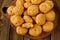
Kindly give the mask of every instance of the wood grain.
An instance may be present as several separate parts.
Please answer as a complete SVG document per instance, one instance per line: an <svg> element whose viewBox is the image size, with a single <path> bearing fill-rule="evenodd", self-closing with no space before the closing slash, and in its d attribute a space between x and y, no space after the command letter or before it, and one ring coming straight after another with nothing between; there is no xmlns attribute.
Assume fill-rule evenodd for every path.
<svg viewBox="0 0 60 40"><path fill-rule="evenodd" d="M30 38L25 37L22 39L26 40L30 40Z"/></svg>
<svg viewBox="0 0 60 40"><path fill-rule="evenodd" d="M10 30L8 19L7 21L6 17L3 17L4 26L2 27L1 28L2 32L1 30L1 40L9 40L9 28Z"/></svg>
<svg viewBox="0 0 60 40"><path fill-rule="evenodd" d="M7 30L7 29L5 31L2 31L2 37L1 37L2 40L23 40L23 37L22 36L18 36L15 31L11 28ZM13 0L4 0L3 4L2 4L2 9L3 7L9 7L11 3ZM2 29L5 29L6 27L3 27ZM3 37L3 33L6 33L6 34L4 34L4 37ZM5 17L4 20L6 20L7 21ZM7 22L8 24L5 24L8 25L9 23ZM3 13L3 12L2 12ZM5 26L5 25L4 25ZM9 26L8 26L9 27ZM6 32L5 31L6 31ZM7 31L8 31L8 32ZM7 32L7 33L6 32ZM10 34L9 33L10 33ZM9 35L8 35L9 34Z"/></svg>
<svg viewBox="0 0 60 40"><path fill-rule="evenodd" d="M58 21L57 26L53 32L52 32L51 36L51 40L60 40L60 0L53 0L55 4L56 10L57 11L58 11L59 16L57 17L59 17Z"/></svg>
<svg viewBox="0 0 60 40"><path fill-rule="evenodd" d="M6 19L6 17L3 17L3 21L4 21L4 26L1 28L2 31L1 31L1 40L60 40L60 16L59 16L59 22L58 23L59 23L55 30L51 33L52 34L45 38L44 39L30 39L25 37L23 38L23 36L17 35L14 29L10 27L8 20ZM3 7L9 7L10 6L10 4L13 0L5 0L3 1L3 5L2 5L2 2L1 2L2 0L0 0L0 2L1 4L0 4L0 7L2 5L2 9ZM53 0L55 4L56 7L56 9L60 11L60 0ZM0 10L1 11L1 10ZM60 13L60 12L59 12ZM60 15L60 14L59 14Z"/></svg>
<svg viewBox="0 0 60 40"><path fill-rule="evenodd" d="M51 35L48 36L42 40L51 40Z"/></svg>
<svg viewBox="0 0 60 40"><path fill-rule="evenodd" d="M9 35L10 39L11 40L23 40L23 37L19 35L17 35L17 34L13 28L10 28L10 37Z"/></svg>

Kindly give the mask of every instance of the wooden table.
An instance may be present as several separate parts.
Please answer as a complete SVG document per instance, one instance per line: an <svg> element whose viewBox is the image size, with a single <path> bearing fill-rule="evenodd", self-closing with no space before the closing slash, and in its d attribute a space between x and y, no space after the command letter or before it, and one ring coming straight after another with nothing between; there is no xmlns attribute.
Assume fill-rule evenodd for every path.
<svg viewBox="0 0 60 40"><path fill-rule="evenodd" d="M9 7L10 5L9 5L13 0L0 0L0 40L34 40L34 39L30 39L25 37L17 35L13 28L10 27L10 25L6 17L2 15L2 12L1 11L3 7ZM42 39L38 39L38 40L60 40L60 21L58 23L57 27L55 28L55 30L47 37ZM57 0L57 3L56 4L60 10L60 6L57 5L59 4L59 0ZM60 20L60 17L59 20ZM56 1L56 0L55 1Z"/></svg>

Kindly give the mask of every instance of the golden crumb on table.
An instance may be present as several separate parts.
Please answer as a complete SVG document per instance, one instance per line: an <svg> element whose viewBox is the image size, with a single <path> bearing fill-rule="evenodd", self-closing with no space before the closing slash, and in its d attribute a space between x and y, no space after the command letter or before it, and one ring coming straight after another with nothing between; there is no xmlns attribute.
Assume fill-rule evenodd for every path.
<svg viewBox="0 0 60 40"><path fill-rule="evenodd" d="M23 17L22 19L21 16L14 15L10 17L10 20L13 25L18 26L22 24L23 23L24 23Z"/></svg>
<svg viewBox="0 0 60 40"><path fill-rule="evenodd" d="M25 21L25 22L29 23L33 23L33 22L32 18L28 16L24 16L23 18Z"/></svg>
<svg viewBox="0 0 60 40"><path fill-rule="evenodd" d="M7 10L8 15L12 16L13 14L14 16L13 10L14 6L9 6Z"/></svg>
<svg viewBox="0 0 60 40"><path fill-rule="evenodd" d="M21 15L24 11L24 7L22 6L15 6L13 10L14 14L17 15Z"/></svg>
<svg viewBox="0 0 60 40"><path fill-rule="evenodd" d="M25 0L26 2L30 2L32 0Z"/></svg>
<svg viewBox="0 0 60 40"><path fill-rule="evenodd" d="M44 14L41 13L37 15L36 18L36 22L38 25L42 25L46 22L46 18Z"/></svg>
<svg viewBox="0 0 60 40"><path fill-rule="evenodd" d="M44 13L46 13L51 10L54 6L53 2L51 1L47 1L45 2L40 4L39 7L40 11Z"/></svg>
<svg viewBox="0 0 60 40"><path fill-rule="evenodd" d="M16 29L17 34L24 35L28 32L28 29L20 27L19 25Z"/></svg>
<svg viewBox="0 0 60 40"><path fill-rule="evenodd" d="M31 23L26 23L22 24L22 27L27 28L32 28L33 26L33 24Z"/></svg>
<svg viewBox="0 0 60 40"><path fill-rule="evenodd" d="M23 14L24 16L28 16L27 10L25 10Z"/></svg>
<svg viewBox="0 0 60 40"><path fill-rule="evenodd" d="M29 2L25 2L24 5L25 8L27 8L31 6L33 4Z"/></svg>
<svg viewBox="0 0 60 40"><path fill-rule="evenodd" d="M33 16L34 16L39 13L39 10L38 5L32 5L27 9L28 15Z"/></svg>
<svg viewBox="0 0 60 40"><path fill-rule="evenodd" d="M16 2L16 6L19 6L24 5L24 0L17 0Z"/></svg>
<svg viewBox="0 0 60 40"><path fill-rule="evenodd" d="M39 4L45 0L31 0L32 4Z"/></svg>
<svg viewBox="0 0 60 40"><path fill-rule="evenodd" d="M45 32L49 32L53 30L54 26L53 22L45 22L47 23L43 25L43 31Z"/></svg>
<svg viewBox="0 0 60 40"><path fill-rule="evenodd" d="M42 33L42 29L41 26L36 24L35 26L34 24L34 27L29 29L29 34L32 36L38 36Z"/></svg>
<svg viewBox="0 0 60 40"><path fill-rule="evenodd" d="M49 12L44 15L46 15L46 19L49 21L54 21L55 19L55 12L52 10L50 11Z"/></svg>

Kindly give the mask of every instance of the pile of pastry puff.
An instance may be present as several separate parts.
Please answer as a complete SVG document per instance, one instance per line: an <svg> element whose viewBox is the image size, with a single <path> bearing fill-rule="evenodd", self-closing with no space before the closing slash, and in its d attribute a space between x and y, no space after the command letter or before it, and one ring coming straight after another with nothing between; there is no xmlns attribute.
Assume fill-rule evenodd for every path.
<svg viewBox="0 0 60 40"><path fill-rule="evenodd" d="M42 34L42 32L51 32L53 30L54 26L53 20L54 22L55 18L55 15L56 17L54 10L53 11L54 3L50 0L16 0L16 4L14 7L13 5L8 7L7 12L10 17L10 20L12 24L16 27L16 30L17 34L22 35L26 35L27 34L33 36L38 36Z"/></svg>

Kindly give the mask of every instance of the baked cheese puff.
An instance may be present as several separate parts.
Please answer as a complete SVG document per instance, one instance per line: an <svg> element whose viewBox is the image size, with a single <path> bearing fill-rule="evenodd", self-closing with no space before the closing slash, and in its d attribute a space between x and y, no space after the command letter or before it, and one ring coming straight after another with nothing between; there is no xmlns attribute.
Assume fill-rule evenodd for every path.
<svg viewBox="0 0 60 40"><path fill-rule="evenodd" d="M12 16L13 14L14 16L13 10L14 6L9 6L11 7L8 7L7 11L8 15Z"/></svg>
<svg viewBox="0 0 60 40"><path fill-rule="evenodd" d="M45 0L31 0L32 4L39 4Z"/></svg>
<svg viewBox="0 0 60 40"><path fill-rule="evenodd" d="M19 25L17 28L16 26L16 33L20 35L25 35L28 31L28 29L20 27Z"/></svg>
<svg viewBox="0 0 60 40"><path fill-rule="evenodd" d="M24 0L17 0L16 2L16 6L19 6L24 5Z"/></svg>
<svg viewBox="0 0 60 40"><path fill-rule="evenodd" d="M47 23L43 25L43 31L45 32L49 32L53 30L54 26L53 22L45 22Z"/></svg>
<svg viewBox="0 0 60 40"><path fill-rule="evenodd" d="M33 24L31 23L26 23L22 24L22 27L27 28L32 28L33 26Z"/></svg>
<svg viewBox="0 0 60 40"><path fill-rule="evenodd" d="M54 5L52 1L47 1L45 2L40 4L39 7L40 11L44 13L46 13L52 9Z"/></svg>
<svg viewBox="0 0 60 40"><path fill-rule="evenodd" d="M24 11L24 7L22 6L15 6L15 8L13 10L14 14L17 15L21 15Z"/></svg>
<svg viewBox="0 0 60 40"><path fill-rule="evenodd" d="M45 15L41 13L37 15L36 18L36 23L39 25L43 25L45 23L46 19Z"/></svg>
<svg viewBox="0 0 60 40"><path fill-rule="evenodd" d="M38 36L42 33L42 29L41 26L36 24L35 26L34 24L34 27L29 29L29 34L32 36L36 36L34 37Z"/></svg>
<svg viewBox="0 0 60 40"><path fill-rule="evenodd" d="M27 8L31 6L33 4L29 2L25 2L24 5L25 8Z"/></svg>
<svg viewBox="0 0 60 40"><path fill-rule="evenodd" d="M49 21L54 21L55 19L55 12L52 10L50 11L49 12L44 15L46 15L46 19Z"/></svg>
<svg viewBox="0 0 60 40"><path fill-rule="evenodd" d="M32 0L25 0L26 2L30 2Z"/></svg>
<svg viewBox="0 0 60 40"><path fill-rule="evenodd" d="M23 17L22 19L20 16L14 15L10 17L10 20L13 25L18 26L22 24L23 23L24 23Z"/></svg>
<svg viewBox="0 0 60 40"><path fill-rule="evenodd" d="M39 13L39 10L38 5L32 5L27 9L28 15L33 16L34 16Z"/></svg>
<svg viewBox="0 0 60 40"><path fill-rule="evenodd" d="M29 23L33 23L33 22L32 18L28 16L24 16L23 18L25 21L25 22Z"/></svg>
<svg viewBox="0 0 60 40"><path fill-rule="evenodd" d="M48 0L44 2L50 5L50 7L54 7L54 5L53 1L49 0Z"/></svg>
<svg viewBox="0 0 60 40"><path fill-rule="evenodd" d="M26 9L23 14L25 16L29 15L28 14Z"/></svg>

